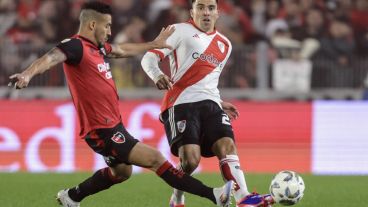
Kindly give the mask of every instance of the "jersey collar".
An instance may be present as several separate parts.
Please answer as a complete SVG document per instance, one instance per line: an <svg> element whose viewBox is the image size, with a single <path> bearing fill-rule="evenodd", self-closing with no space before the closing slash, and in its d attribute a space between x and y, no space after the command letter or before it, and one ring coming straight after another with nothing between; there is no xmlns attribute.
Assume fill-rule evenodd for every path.
<svg viewBox="0 0 368 207"><path fill-rule="evenodd" d="M95 48L99 49L91 40L87 38L80 35L74 35L77 37L83 40L92 44Z"/></svg>
<svg viewBox="0 0 368 207"><path fill-rule="evenodd" d="M191 19L187 21L187 23L192 24L195 28L204 33L208 35L212 35L216 33L217 32L216 27L215 27L213 32L208 33L204 31L197 26L192 18Z"/></svg>

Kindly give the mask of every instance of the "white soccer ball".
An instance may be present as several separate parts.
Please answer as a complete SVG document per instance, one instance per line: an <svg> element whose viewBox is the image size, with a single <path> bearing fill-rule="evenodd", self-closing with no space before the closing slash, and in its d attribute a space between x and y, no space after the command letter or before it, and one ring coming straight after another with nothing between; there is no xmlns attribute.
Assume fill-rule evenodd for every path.
<svg viewBox="0 0 368 207"><path fill-rule="evenodd" d="M271 182L270 188L269 188L271 196L273 197L274 201L282 205L288 206L293 205L297 203L301 200L304 195L305 186L302 177L300 176L296 173L293 171L285 170L276 174Z"/></svg>

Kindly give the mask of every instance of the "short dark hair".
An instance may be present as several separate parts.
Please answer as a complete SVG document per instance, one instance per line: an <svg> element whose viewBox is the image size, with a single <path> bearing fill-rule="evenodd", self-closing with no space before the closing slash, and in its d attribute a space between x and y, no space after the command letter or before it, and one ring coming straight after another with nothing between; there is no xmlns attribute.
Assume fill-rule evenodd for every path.
<svg viewBox="0 0 368 207"><path fill-rule="evenodd" d="M196 1L197 0L192 0L192 6ZM218 0L216 0L217 5L218 4Z"/></svg>
<svg viewBox="0 0 368 207"><path fill-rule="evenodd" d="M112 15L112 10L110 6L110 5L104 3L99 1L91 1L93 2L88 2L83 4L82 9L83 10L92 10L102 14L108 14Z"/></svg>

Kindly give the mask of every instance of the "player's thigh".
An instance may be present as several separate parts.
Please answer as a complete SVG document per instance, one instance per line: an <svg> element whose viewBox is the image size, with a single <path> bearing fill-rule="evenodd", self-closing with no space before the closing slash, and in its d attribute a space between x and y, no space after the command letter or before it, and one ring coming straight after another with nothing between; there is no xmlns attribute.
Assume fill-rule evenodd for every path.
<svg viewBox="0 0 368 207"><path fill-rule="evenodd" d="M199 139L200 135L200 121L199 112L194 103L185 103L187 104L182 104L174 106L170 108L161 114L163 124L164 124L167 137L170 146L171 152L176 156L180 156L178 151L180 147L186 145L191 144L195 144L200 145Z"/></svg>
<svg viewBox="0 0 368 207"><path fill-rule="evenodd" d="M128 159L129 163L142 167L152 169L150 170L156 171L166 160L160 152L156 149L148 145L141 143L137 143L130 152Z"/></svg>

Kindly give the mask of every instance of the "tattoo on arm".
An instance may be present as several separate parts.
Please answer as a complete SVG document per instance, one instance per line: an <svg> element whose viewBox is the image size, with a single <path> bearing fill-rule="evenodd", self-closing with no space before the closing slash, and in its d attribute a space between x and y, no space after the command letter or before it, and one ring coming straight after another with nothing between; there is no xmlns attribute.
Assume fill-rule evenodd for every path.
<svg viewBox="0 0 368 207"><path fill-rule="evenodd" d="M33 74L37 74L42 73L50 69L54 66L66 60L67 59L64 53L57 48L54 48L52 49L40 58L38 59L30 66L30 70L31 70Z"/></svg>
<svg viewBox="0 0 368 207"><path fill-rule="evenodd" d="M66 60L66 57L64 53L59 50L61 49L55 48L52 49L48 52L47 52L45 56L46 56L47 59L49 64L52 65L52 66L62 62Z"/></svg>
<svg viewBox="0 0 368 207"><path fill-rule="evenodd" d="M119 56L118 55L113 53L110 53L106 56L109 58L119 58Z"/></svg>

